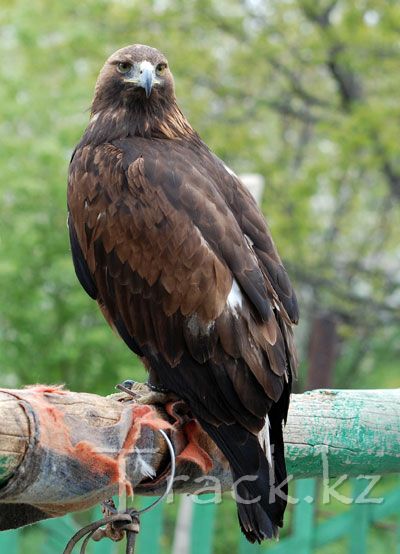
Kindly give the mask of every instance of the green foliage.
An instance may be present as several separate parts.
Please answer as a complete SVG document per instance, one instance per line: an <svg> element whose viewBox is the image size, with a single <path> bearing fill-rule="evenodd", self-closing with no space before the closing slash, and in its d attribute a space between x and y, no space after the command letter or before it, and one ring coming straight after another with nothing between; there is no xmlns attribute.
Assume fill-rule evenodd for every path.
<svg viewBox="0 0 400 554"><path fill-rule="evenodd" d="M399 291L400 105L399 41L400 3L386 0L293 0L289 1L187 0L100 0L52 2L48 0L3 0L0 10L0 81L0 131L3 139L0 154L0 337L2 386L20 386L36 382L63 382L72 389L108 393L123 378L144 379L144 372L135 358L107 326L97 308L80 287L72 268L66 226L66 177L69 158L84 129L96 76L106 57L121 46L137 42L158 46L168 55L175 77L179 104L205 140L236 172L259 172L267 179L263 207L280 251L299 292L303 321L297 338L305 361L308 328L313 312L332 312L338 317L341 351L335 372L338 387L388 387L398 385L400 297ZM238 537L233 503L223 502L216 524L216 553L236 550ZM389 551L380 531L372 536L374 552ZM173 521L170 517L165 541L171 543ZM351 87L348 100L339 86L345 82ZM338 543L320 552L339 552Z"/></svg>
<svg viewBox="0 0 400 554"><path fill-rule="evenodd" d="M304 320L298 338L304 352L309 318L314 311L332 311L339 317L342 354L338 363L338 381L350 384L349 372L359 371L358 385L368 384L368 367L383 370L379 360L384 356L388 375L394 375L399 343L396 325L399 319L398 230L400 193L398 31L400 23L400 8L398 2L299 1L269 3L203 0L144 0L137 2L95 0L62 2L11 0L2 4L0 46L2 52L0 102L2 132L0 202L0 339L3 385L20 385L36 381L63 382L77 390L110 391L115 382L128 377L143 378L143 373L134 357L105 324L95 304L85 296L74 276L67 238L65 196L67 165L73 148L85 127L96 75L106 57L117 48L133 42L149 43L167 52L174 73L180 105L208 144L237 171L260 172L267 180L263 206L277 242L300 294ZM340 88L348 83L348 99ZM385 384L395 384L390 376Z"/></svg>
<svg viewBox="0 0 400 554"><path fill-rule="evenodd" d="M13 1L4 6L1 45L4 61L1 70L5 85L0 89L2 133L6 138L1 154L1 240L0 269L1 331L3 384L20 384L35 381L64 381L71 387L96 391L109 389L114 382L140 372L133 357L105 325L95 306L81 291L73 274L65 225L65 180L69 156L85 125L95 77L106 56L116 48L132 42L150 43L165 50L175 71L179 101L207 142L238 171L259 172L267 177L264 208L280 248L298 284L307 325L308 311L335 308L340 313L344 354L358 349L374 363L384 350L386 358L397 355L391 297L398 291L393 259L398 253L395 219L398 215L398 192L384 167L398 175L398 75L395 70L398 50L394 38L400 13L396 4L338 2L327 28L315 22L325 3L292 2L284 5L271 1L268 6L230 2L228 11L212 1L182 2L143 2L139 5L93 1L83 4L70 0L64 3ZM345 110L338 84L327 71L327 58L340 45L338 60L364 91ZM339 374L346 373L346 359L339 360ZM373 348L361 348L373 333ZM381 347L382 342L393 345L389 352Z"/></svg>

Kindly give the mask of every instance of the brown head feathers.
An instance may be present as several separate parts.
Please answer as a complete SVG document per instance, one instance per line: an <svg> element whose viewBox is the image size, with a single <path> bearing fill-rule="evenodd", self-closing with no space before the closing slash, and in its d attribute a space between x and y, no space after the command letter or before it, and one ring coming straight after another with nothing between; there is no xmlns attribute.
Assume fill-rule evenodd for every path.
<svg viewBox="0 0 400 554"><path fill-rule="evenodd" d="M101 70L96 83L94 97L91 108L91 118L82 142L98 144L106 140L112 140L134 136L150 138L193 138L197 139L197 135L177 105L174 89L174 80L166 57L157 49L144 45L136 44L119 49L109 57Z"/></svg>

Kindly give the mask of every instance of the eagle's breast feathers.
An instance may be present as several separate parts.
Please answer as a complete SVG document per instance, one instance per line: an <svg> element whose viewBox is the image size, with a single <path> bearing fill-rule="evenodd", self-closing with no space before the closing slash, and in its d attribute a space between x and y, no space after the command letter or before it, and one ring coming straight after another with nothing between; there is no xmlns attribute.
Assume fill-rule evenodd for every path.
<svg viewBox="0 0 400 554"><path fill-rule="evenodd" d="M177 143L133 137L95 146L86 143L76 150L70 168L68 200L70 220L89 273L96 286L98 301L112 326L118 318L140 347L149 347L151 351L161 353L173 369L186 352L201 364L213 358L226 370L246 411L251 410L245 398L262 394L274 401L278 400L295 365L292 343L291 320L296 318L295 298L264 221L254 201L235 176L228 172L222 163L205 149L198 156L181 141ZM257 432L269 402L265 398L255 410L259 422L251 427ZM252 391L254 383L262 387Z"/></svg>

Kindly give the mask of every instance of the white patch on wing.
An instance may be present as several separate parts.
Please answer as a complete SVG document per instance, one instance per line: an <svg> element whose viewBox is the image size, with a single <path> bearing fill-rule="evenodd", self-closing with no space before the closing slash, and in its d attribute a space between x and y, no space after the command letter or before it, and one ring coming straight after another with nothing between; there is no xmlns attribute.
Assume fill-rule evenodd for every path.
<svg viewBox="0 0 400 554"><path fill-rule="evenodd" d="M210 249L208 242L207 242L202 234L198 228L196 228L197 230L197 232L200 237L200 241L201 245L206 247L209 251Z"/></svg>
<svg viewBox="0 0 400 554"><path fill-rule="evenodd" d="M147 347L147 349L151 356L157 360L158 360L158 353L153 347L151 344L148 344Z"/></svg>
<svg viewBox="0 0 400 554"><path fill-rule="evenodd" d="M290 382L289 381L288 371L286 370L285 369L284 375L286 383Z"/></svg>
<svg viewBox="0 0 400 554"><path fill-rule="evenodd" d="M275 299L273 299L274 308L279 312L281 311L279 306Z"/></svg>
<svg viewBox="0 0 400 554"><path fill-rule="evenodd" d="M234 278L233 280L231 289L227 298L227 304L232 313L238 316L238 309L242 307L243 297L237 282Z"/></svg>
<svg viewBox="0 0 400 554"><path fill-rule="evenodd" d="M238 178L237 174L223 162L224 167L229 174L234 177Z"/></svg>
<svg viewBox="0 0 400 554"><path fill-rule="evenodd" d="M265 417L265 422L264 426L258 434L258 439L261 446L265 454L269 464L272 468L272 458L270 440L270 436L269 432L270 424L269 419L267 414Z"/></svg>
<svg viewBox="0 0 400 554"><path fill-rule="evenodd" d="M91 118L89 122L91 124L95 123L99 117L100 113L99 111L98 113L94 114Z"/></svg>
<svg viewBox="0 0 400 554"><path fill-rule="evenodd" d="M120 120L121 118L121 111L123 110L116 110L114 111L113 111L106 115L108 115L113 120Z"/></svg>
<svg viewBox="0 0 400 554"><path fill-rule="evenodd" d="M197 314L193 314L187 321L187 326L190 332L193 336L197 336L202 335L202 336L210 334L214 324L213 320L207 323L203 323L198 317Z"/></svg>
<svg viewBox="0 0 400 554"><path fill-rule="evenodd" d="M253 250L253 246L254 244L251 238L246 234L244 234L244 236L251 250L252 248Z"/></svg>
<svg viewBox="0 0 400 554"><path fill-rule="evenodd" d="M199 228L195 225L194 224L195 231L199 238L201 247L204 247L214 255L214 253L210 247L209 243L207 241L204 237L202 233Z"/></svg>

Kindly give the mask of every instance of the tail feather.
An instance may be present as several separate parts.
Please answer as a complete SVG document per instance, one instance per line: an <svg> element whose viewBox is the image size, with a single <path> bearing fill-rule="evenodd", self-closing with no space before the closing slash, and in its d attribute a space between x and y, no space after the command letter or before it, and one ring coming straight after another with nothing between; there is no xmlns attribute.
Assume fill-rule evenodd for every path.
<svg viewBox="0 0 400 554"><path fill-rule="evenodd" d="M260 542L265 539L277 537L279 528L283 523L283 516L286 506L286 500L277 495L270 496L271 487L278 484L286 478L286 469L284 463L282 433L276 432L271 440L274 445L274 465L270 466L257 437L237 424L214 426L201 421L202 425L229 461L233 479L236 489L236 498L239 520L242 531L250 542ZM277 451L279 452L277 468L275 460Z"/></svg>
<svg viewBox="0 0 400 554"><path fill-rule="evenodd" d="M265 417L265 422L264 426L258 434L258 439L262 449L266 456L268 461L269 465L272 466L272 455L271 451L270 430L270 423L268 413Z"/></svg>
<svg viewBox="0 0 400 554"><path fill-rule="evenodd" d="M246 415L248 411L243 407L244 414L238 413L237 396L231 394L228 382L209 365L200 365L185 355L173 371L160 356L156 357L144 347L143 351L151 366L157 368L157 374L163 386L175 392L188 403L199 422L228 460L236 490L238 517L242 531L250 542L260 542L264 539L278 537L278 528L283 526L283 517L286 506L286 495L270 494L273 488L286 480L282 424L286 419L289 400L291 380L290 375L284 386L284 391L276 403L267 403L269 424L265 421L264 429L257 435L247 429L259 429L260 417L251 419ZM260 442L262 442L267 452L272 451L272 464L270 464ZM196 375L196 389L193 389L192 376ZM287 493L287 486L281 486L280 490Z"/></svg>

